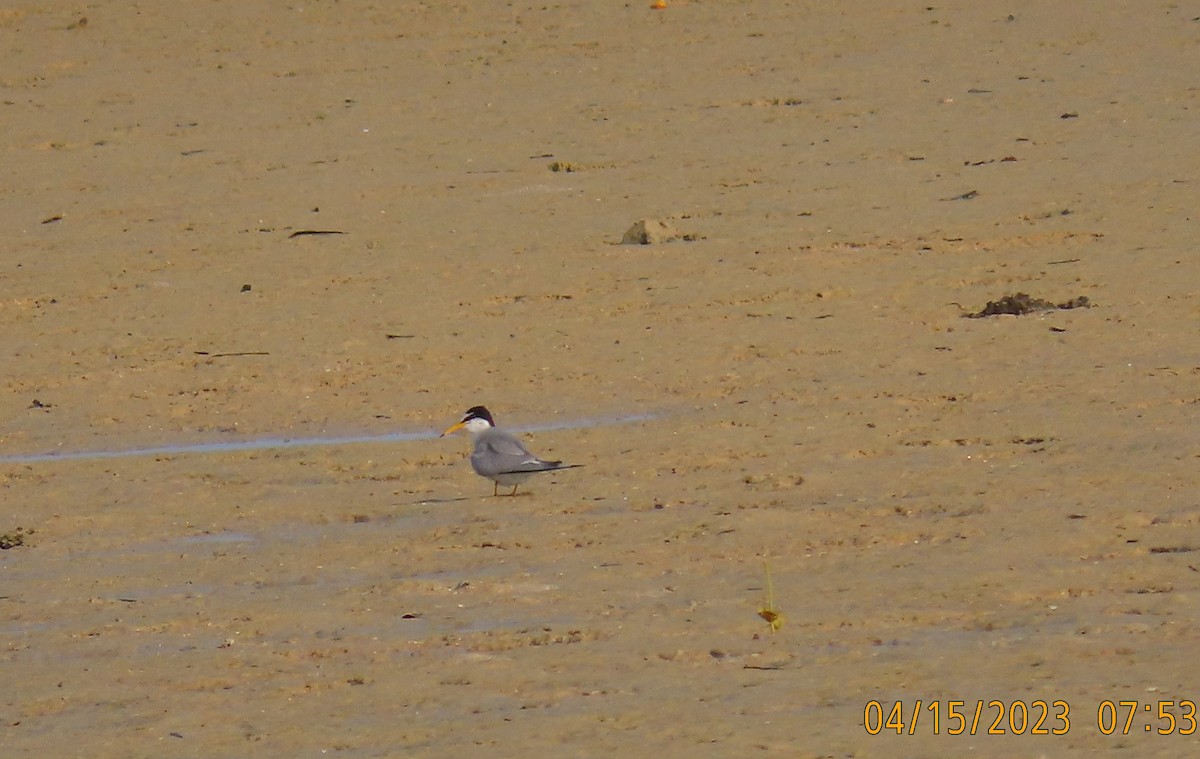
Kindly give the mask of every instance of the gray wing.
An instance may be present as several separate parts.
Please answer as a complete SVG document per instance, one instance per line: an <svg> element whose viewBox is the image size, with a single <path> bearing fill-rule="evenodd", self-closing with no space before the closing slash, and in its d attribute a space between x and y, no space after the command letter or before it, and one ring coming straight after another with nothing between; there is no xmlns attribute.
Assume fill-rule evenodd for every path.
<svg viewBox="0 0 1200 759"><path fill-rule="evenodd" d="M522 472L535 472L558 468L562 461L549 461L543 460L532 454L518 438L507 432L493 429L481 434L477 440L471 459L474 470L484 476Z"/></svg>

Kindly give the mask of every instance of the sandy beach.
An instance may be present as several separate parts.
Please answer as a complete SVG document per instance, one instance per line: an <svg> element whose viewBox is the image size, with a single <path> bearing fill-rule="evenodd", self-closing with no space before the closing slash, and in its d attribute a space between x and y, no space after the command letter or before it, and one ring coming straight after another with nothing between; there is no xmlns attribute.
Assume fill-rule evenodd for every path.
<svg viewBox="0 0 1200 759"><path fill-rule="evenodd" d="M589 3L43 3L15 0L0 11L0 195L4 421L0 434L0 744L4 757L779 756L1188 757L1200 749L1195 643L1200 632L1200 306L1197 10L1180 4L683 2ZM540 454L583 466L534 479L508 499L470 471L468 439L437 435L480 403ZM623 245L625 232L645 218L663 224L669 240ZM1035 304L1029 313L984 315L988 304L1021 293Z"/></svg>

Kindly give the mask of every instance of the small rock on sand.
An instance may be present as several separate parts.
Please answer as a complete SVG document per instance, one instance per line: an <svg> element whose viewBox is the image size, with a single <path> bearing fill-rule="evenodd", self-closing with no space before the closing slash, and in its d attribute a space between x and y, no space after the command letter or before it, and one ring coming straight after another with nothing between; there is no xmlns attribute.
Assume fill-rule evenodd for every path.
<svg viewBox="0 0 1200 759"><path fill-rule="evenodd" d="M657 244L672 241L681 237L680 233L668 223L655 219L640 219L623 235L622 244L633 244L646 245Z"/></svg>

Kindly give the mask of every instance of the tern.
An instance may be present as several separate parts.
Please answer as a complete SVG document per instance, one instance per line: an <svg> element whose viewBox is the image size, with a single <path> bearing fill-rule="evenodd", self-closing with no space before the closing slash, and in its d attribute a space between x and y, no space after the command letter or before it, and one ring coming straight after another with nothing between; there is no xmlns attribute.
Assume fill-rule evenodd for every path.
<svg viewBox="0 0 1200 759"><path fill-rule="evenodd" d="M474 406L467 411L461 420L444 431L442 437L452 434L465 428L472 437L474 447L470 458L472 467L477 474L494 482L494 496L498 495L498 486L513 487L510 496L515 496L518 485L535 474L582 466L578 464L564 464L560 461L544 460L531 453L518 437L497 427L490 412L484 406Z"/></svg>

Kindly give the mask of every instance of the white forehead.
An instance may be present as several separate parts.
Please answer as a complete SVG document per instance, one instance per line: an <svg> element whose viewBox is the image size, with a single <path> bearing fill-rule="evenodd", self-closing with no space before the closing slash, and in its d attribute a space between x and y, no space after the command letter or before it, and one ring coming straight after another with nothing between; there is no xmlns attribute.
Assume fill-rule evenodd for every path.
<svg viewBox="0 0 1200 759"><path fill-rule="evenodd" d="M464 428L470 433L477 434L491 428L491 426L485 419L479 418L473 418L468 420L464 424Z"/></svg>

